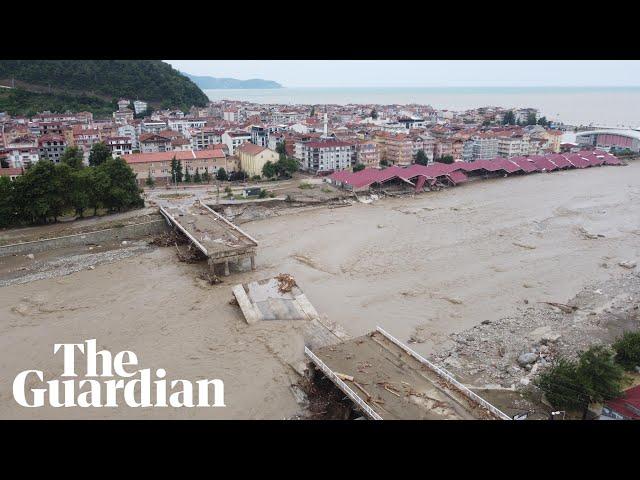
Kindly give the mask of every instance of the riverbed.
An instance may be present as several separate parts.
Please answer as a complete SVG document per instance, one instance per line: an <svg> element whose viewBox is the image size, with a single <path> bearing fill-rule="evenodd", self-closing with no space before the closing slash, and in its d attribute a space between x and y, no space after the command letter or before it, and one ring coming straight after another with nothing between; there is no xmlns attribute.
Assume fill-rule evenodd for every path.
<svg viewBox="0 0 640 480"><path fill-rule="evenodd" d="M318 312L356 336L380 326L405 343L418 331L425 341L411 346L425 356L451 341L450 335L484 322L509 316L522 302L567 302L587 283L604 281L619 273L615 268L601 268L603 262L613 265L640 257L640 163L622 167L603 167L488 180L412 197L387 198L371 203L333 209L321 209L245 223L242 228L259 241L256 272L235 273L214 287L196 277L207 265L178 263L173 248L161 248L69 275L0 288L0 418L216 418L277 419L293 417L301 411L290 388L302 357L303 335L300 323L268 322L247 326L237 306L230 304L232 285L284 273L292 274ZM80 342L93 338L112 353L127 349L136 352L142 368L165 368L168 378L196 380L218 378L225 382L226 408L25 409L15 403L10 389L14 378L23 369L41 369L49 379L62 372L62 359L53 354L53 343Z"/></svg>

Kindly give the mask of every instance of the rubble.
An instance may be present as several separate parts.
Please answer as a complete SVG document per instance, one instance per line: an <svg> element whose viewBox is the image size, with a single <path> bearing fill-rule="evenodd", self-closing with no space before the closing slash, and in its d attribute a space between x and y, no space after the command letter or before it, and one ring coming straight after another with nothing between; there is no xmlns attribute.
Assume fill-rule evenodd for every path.
<svg viewBox="0 0 640 480"><path fill-rule="evenodd" d="M490 322L483 321L472 328L449 336L453 343L445 342L433 355L433 359L458 375L465 384L476 386L489 384L498 385L504 388L523 387L530 384L539 372L560 356L574 357L594 344L609 344L626 330L636 330L640 328L640 318L638 306L640 302L640 276L631 272L595 285L588 285L577 295L567 303L544 302L518 306L515 315ZM553 304L552 310L540 304ZM409 341L418 340L412 336Z"/></svg>

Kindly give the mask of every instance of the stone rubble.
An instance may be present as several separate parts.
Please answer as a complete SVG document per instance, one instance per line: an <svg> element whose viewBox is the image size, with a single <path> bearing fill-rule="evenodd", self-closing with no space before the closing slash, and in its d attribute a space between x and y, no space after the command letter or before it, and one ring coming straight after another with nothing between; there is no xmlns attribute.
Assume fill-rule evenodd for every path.
<svg viewBox="0 0 640 480"><path fill-rule="evenodd" d="M569 313L551 305L541 304L521 305L514 316L494 321L485 320L467 331L450 335L453 346L445 344L433 354L433 359L458 376L463 382L476 387L495 385L505 388L518 388L531 384L538 373L561 355L571 357L595 344L609 344L625 330L635 330L640 328L639 306L640 302L640 274L630 272L601 284L588 286L568 303L578 309Z"/></svg>

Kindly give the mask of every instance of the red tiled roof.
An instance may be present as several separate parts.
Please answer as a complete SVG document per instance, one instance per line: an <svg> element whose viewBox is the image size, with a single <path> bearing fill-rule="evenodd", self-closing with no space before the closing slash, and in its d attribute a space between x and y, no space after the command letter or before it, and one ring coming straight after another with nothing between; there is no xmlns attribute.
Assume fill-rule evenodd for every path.
<svg viewBox="0 0 640 480"><path fill-rule="evenodd" d="M220 149L207 150L196 151L191 150L183 151L158 152L150 153L143 153L124 155L123 158L128 164L141 163L171 161L174 157L178 160L210 159L217 158L226 158L225 152Z"/></svg>
<svg viewBox="0 0 640 480"><path fill-rule="evenodd" d="M249 142L244 143L238 147L238 151L244 152L250 155L256 155L267 149L264 147L262 147Z"/></svg>
<svg viewBox="0 0 640 480"><path fill-rule="evenodd" d="M22 175L22 169L20 168L0 168L0 176L9 176Z"/></svg>
<svg viewBox="0 0 640 480"><path fill-rule="evenodd" d="M625 391L622 397L609 401L605 404L611 409L627 418L639 420L640 418L640 385L638 385Z"/></svg>

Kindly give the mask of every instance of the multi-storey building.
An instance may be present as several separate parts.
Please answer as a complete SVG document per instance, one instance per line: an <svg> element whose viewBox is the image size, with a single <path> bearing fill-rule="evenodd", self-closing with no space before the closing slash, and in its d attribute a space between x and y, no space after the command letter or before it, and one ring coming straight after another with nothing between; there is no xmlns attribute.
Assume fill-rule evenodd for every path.
<svg viewBox="0 0 640 480"><path fill-rule="evenodd" d="M335 171L348 169L352 167L356 160L356 148L354 143L326 139L328 140L300 142L296 143L296 157L301 161L303 169L315 172Z"/></svg>
<svg viewBox="0 0 640 480"><path fill-rule="evenodd" d="M53 161L55 163L59 163L60 159L66 148L67 144L64 137L62 135L52 134L41 136L38 141L39 154L40 160L45 159Z"/></svg>
<svg viewBox="0 0 640 480"><path fill-rule="evenodd" d="M148 108L148 106L147 102L137 100L133 102L135 114L138 115L142 114L146 112Z"/></svg>
<svg viewBox="0 0 640 480"><path fill-rule="evenodd" d="M245 142L247 141L251 141L251 133L244 131L227 131L223 133L221 138L223 143L227 145L228 149L230 155L235 155L235 149Z"/></svg>
<svg viewBox="0 0 640 480"><path fill-rule="evenodd" d="M370 141L359 140L356 144L356 163L365 165L368 168L374 167L378 167L379 165L380 158L378 150L378 146L376 142Z"/></svg>
<svg viewBox="0 0 640 480"><path fill-rule="evenodd" d="M223 131L218 130L208 127L201 129L194 129L190 132L191 140L191 145L194 150L203 150L215 145L222 143L222 135Z"/></svg>
<svg viewBox="0 0 640 480"><path fill-rule="evenodd" d="M252 143L261 147L267 147L269 142L269 129L259 126L251 126L251 143Z"/></svg>
<svg viewBox="0 0 640 480"><path fill-rule="evenodd" d="M139 140L140 144L140 149L141 153L151 153L171 151L173 150L171 143L171 138L161 135L157 133L147 133L141 135Z"/></svg>
<svg viewBox="0 0 640 480"><path fill-rule="evenodd" d="M126 136L115 136L105 138L105 143L112 153L112 156L115 157L132 154L132 142L130 138Z"/></svg>

